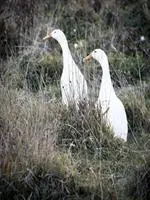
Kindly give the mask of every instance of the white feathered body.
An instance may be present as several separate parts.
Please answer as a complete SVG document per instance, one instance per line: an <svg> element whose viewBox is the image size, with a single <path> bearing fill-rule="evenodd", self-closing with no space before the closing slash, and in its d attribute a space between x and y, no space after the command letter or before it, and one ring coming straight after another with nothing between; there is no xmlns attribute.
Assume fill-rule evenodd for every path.
<svg viewBox="0 0 150 200"><path fill-rule="evenodd" d="M61 88L62 97L62 101L68 108L69 104L75 104L77 109L79 108L78 105L80 101L82 101L87 102L88 98L87 85L86 81L83 75L75 63L72 57L65 34L59 29L55 29L50 33L51 34L47 33L47 36L44 37L43 40L48 40L46 39L54 38L60 45L62 49L63 59L63 70L60 82Z"/></svg>
<svg viewBox="0 0 150 200"><path fill-rule="evenodd" d="M63 70L60 82L61 88L62 99L62 103L66 105L68 108L69 104L75 104L77 109L78 109L78 103L81 101L87 101L88 97L87 88L87 84L85 79L83 75L76 64L75 63L72 57L68 44L65 34L59 29L57 29L52 31L51 36L52 37L57 40L60 45L62 49L63 57Z"/></svg>
<svg viewBox="0 0 150 200"><path fill-rule="evenodd" d="M102 99L97 101L96 105L101 106L102 113L104 118L104 120L106 120L107 125L111 127L113 131L115 136L121 138L125 141L127 140L128 126L127 122L127 118L125 110L123 105L119 98L117 96L113 96L110 100L102 100Z"/></svg>
<svg viewBox="0 0 150 200"><path fill-rule="evenodd" d="M100 89L100 91L98 99L95 105L96 107L100 107L102 111L102 113L106 122L112 129L114 133L114 135L118 137L124 139L122 140L127 141L128 127L127 117L126 114L124 106L120 99L116 96L111 80L109 69L108 59L107 58L105 54L104 55L103 62L100 62L103 71L101 84Z"/></svg>
<svg viewBox="0 0 150 200"><path fill-rule="evenodd" d="M80 101L87 101L88 99L87 83L83 75L78 67L75 63L72 57L68 44L67 40L63 32L59 30L57 30L58 35L55 38L61 46L63 55L63 70L61 78L61 84L62 102L66 105L75 104L77 109L78 109L78 105Z"/></svg>
<svg viewBox="0 0 150 200"><path fill-rule="evenodd" d="M88 97L87 84L85 79L83 75L79 69L76 65L71 56L69 52L67 55L63 55L63 70L61 78L61 88L62 98L62 102L68 106L68 104L74 104L77 106L80 101L87 101Z"/></svg>

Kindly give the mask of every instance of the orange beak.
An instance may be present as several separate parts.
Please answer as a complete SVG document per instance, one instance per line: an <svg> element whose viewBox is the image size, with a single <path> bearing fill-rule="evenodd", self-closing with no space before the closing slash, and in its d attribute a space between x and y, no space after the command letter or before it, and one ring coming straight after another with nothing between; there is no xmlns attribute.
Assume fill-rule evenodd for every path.
<svg viewBox="0 0 150 200"><path fill-rule="evenodd" d="M83 62L86 62L92 59L92 55L90 53L89 55L84 58L83 57Z"/></svg>
<svg viewBox="0 0 150 200"><path fill-rule="evenodd" d="M48 34L43 38L43 41L47 40L51 38L51 36L52 35Z"/></svg>

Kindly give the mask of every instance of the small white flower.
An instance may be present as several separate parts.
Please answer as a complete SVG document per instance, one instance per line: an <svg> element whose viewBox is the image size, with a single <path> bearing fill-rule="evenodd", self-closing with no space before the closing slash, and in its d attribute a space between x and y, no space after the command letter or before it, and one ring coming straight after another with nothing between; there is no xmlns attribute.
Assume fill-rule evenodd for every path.
<svg viewBox="0 0 150 200"><path fill-rule="evenodd" d="M78 44L76 42L74 45L75 50L76 49L78 48Z"/></svg>
<svg viewBox="0 0 150 200"><path fill-rule="evenodd" d="M76 32L76 29L73 29L74 32Z"/></svg>
<svg viewBox="0 0 150 200"><path fill-rule="evenodd" d="M145 41L145 37L144 36L140 36L140 40L143 41Z"/></svg>
<svg viewBox="0 0 150 200"><path fill-rule="evenodd" d="M74 142L70 143L70 147L74 147L76 145L73 143Z"/></svg>

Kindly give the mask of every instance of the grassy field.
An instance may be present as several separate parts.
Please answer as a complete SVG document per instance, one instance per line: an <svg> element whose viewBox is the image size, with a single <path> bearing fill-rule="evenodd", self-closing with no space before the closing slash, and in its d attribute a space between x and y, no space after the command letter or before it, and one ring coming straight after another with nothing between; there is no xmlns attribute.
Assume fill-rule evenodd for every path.
<svg viewBox="0 0 150 200"><path fill-rule="evenodd" d="M50 4L45 0L45 6L41 7L40 14L36 16L34 27L29 35L21 30L21 48L16 52L14 43L9 43L13 37L8 40L8 46L1 50L1 56L0 71L0 182L0 199L5 200L10 199L19 200L23 199L32 200L56 200L60 199L71 200L150 200L150 100L149 74L150 70L149 45L149 31L145 36L145 42L139 39L148 29L145 18L143 32L139 23L143 23L140 17L141 12L137 17L135 10L141 7L137 4L117 4L117 12L114 5L114 1L103 3L100 11L88 5L86 1L78 1L76 5L73 1L67 4ZM94 105L98 95L102 73L99 64L94 61L84 66L81 59L95 48L101 48L105 50L109 58L111 75L116 93L124 103L129 123L128 141L124 143L119 138L114 138L113 134L103 120L101 112L95 112ZM87 79L90 99L90 106L87 108L82 105L78 112L72 106L68 109L61 104L60 79L62 71L62 56L60 46L54 41L43 43L42 39L45 35L47 28L61 28L66 34L73 57ZM9 46L11 50L3 52ZM129 18L132 12L132 19Z"/></svg>

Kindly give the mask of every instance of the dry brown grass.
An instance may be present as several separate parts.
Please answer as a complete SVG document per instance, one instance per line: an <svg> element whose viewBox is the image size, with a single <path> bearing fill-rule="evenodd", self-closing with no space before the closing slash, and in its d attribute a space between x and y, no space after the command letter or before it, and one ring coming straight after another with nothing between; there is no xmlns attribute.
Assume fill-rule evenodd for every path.
<svg viewBox="0 0 150 200"><path fill-rule="evenodd" d="M101 199L122 198L127 197L125 193L131 181L131 177L134 173L134 171L140 168L146 160L148 149L147 143L149 139L149 135L145 132L137 137L135 127L130 128L130 134L134 133L135 140L131 140L129 144L123 144L120 140L113 138L113 135L101 120L101 114L97 115L92 107L87 110L81 109L79 113L74 111L71 107L68 111L55 99L49 99L44 91L34 94L24 90L17 90L1 87L0 92L0 100L1 104L0 111L0 120L1 132L0 136L1 148L1 169L2 175L0 185L2 189L1 197L18 198L21 194L26 200L31 194L31 199L39 199L48 197L55 200L55 194L58 199L65 197L67 198L72 197L82 199L82 193L87 198ZM135 113L130 118L130 126L133 120L138 120L137 126L141 127L141 120L146 123L150 113L146 111L146 105L140 103L142 98L135 95L136 94L129 93L125 100L128 111ZM8 187L8 183L13 186ZM141 137L141 143L138 137ZM134 189L136 185L134 182ZM62 185L60 188L60 182Z"/></svg>

